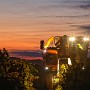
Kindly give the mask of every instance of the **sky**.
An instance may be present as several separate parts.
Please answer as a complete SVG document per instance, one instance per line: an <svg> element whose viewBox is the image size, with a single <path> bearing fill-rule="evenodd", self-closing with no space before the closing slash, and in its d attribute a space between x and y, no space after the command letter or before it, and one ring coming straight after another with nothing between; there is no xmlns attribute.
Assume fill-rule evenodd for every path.
<svg viewBox="0 0 90 90"><path fill-rule="evenodd" d="M0 47L1 49L5 47L10 53L11 57L12 55L17 57L31 58L31 59L35 58L39 58L41 57L41 53L39 48L40 40L44 40L46 41L52 36L60 36L65 34L68 35L90 35L90 0L0 0Z"/></svg>

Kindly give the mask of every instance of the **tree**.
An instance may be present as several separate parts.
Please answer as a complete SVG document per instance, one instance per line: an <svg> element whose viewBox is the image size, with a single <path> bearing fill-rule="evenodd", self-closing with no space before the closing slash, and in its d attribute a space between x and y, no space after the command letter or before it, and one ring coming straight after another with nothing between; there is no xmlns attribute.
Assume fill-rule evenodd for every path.
<svg viewBox="0 0 90 90"><path fill-rule="evenodd" d="M34 66L29 63L29 65L26 61L19 59L21 60L11 60L9 57L8 59L6 58L5 60L4 55L2 58L4 58L4 60L1 60L1 58L0 59L1 63L0 61L0 90L23 90L24 89L29 90L31 86L32 88L33 85L33 81L39 78L37 77L39 76L36 76L37 71Z"/></svg>

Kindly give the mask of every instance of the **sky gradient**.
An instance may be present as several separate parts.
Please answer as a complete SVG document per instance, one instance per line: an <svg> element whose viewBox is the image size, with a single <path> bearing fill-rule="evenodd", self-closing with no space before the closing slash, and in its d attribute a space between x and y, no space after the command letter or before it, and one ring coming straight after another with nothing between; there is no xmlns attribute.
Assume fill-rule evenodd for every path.
<svg viewBox="0 0 90 90"><path fill-rule="evenodd" d="M40 46L39 43L41 39L45 39L43 40L47 41L49 37L54 36L67 34L68 35L73 35L71 34L78 35L90 35L90 1L88 0L0 0L0 48L6 47L4 48L8 49L11 53L11 55L20 56L20 54L22 58L23 54L25 57L29 57L33 58L34 55L36 59L38 57L40 57L40 56L39 47ZM35 53L38 55L37 57L32 53L34 52ZM26 51L26 55L25 53ZM29 55L30 53L30 57Z"/></svg>

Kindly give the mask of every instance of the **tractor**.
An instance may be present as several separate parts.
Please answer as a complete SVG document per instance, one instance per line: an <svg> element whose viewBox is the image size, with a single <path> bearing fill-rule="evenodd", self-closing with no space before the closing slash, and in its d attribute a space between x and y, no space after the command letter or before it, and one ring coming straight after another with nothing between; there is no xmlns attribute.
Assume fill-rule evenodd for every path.
<svg viewBox="0 0 90 90"><path fill-rule="evenodd" d="M70 36L64 35L62 36L53 36L48 39L47 43L44 42L44 40L41 40L40 43L40 48L42 51L42 56L45 62L45 70L49 72L56 72L56 76L58 76L60 72L60 67L62 64L66 64L74 66L73 67L77 65L77 64L82 68L84 69L87 65L87 59L89 44L89 37L87 36ZM54 77L55 73L54 75L51 77Z"/></svg>

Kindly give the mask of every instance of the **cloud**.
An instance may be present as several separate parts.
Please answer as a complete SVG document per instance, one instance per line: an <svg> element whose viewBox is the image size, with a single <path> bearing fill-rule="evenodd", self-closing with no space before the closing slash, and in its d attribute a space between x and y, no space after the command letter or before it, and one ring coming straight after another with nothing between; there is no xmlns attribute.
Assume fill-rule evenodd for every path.
<svg viewBox="0 0 90 90"><path fill-rule="evenodd" d="M67 16L63 15L64 16L60 15L53 15L51 16L38 16L36 17L47 18L51 18L49 17L54 18L79 18L90 17L90 15L65 15Z"/></svg>
<svg viewBox="0 0 90 90"><path fill-rule="evenodd" d="M67 1L63 1L64 4L66 4L66 7L74 9L78 8L83 9L90 9L90 1L88 0L69 0Z"/></svg>
<svg viewBox="0 0 90 90"><path fill-rule="evenodd" d="M90 25L85 25L87 26L81 25L83 26L79 26L79 28L83 29L85 33L86 33L90 34Z"/></svg>
<svg viewBox="0 0 90 90"><path fill-rule="evenodd" d="M90 9L90 1L83 1L83 2L79 7L83 9Z"/></svg>
<svg viewBox="0 0 90 90"><path fill-rule="evenodd" d="M56 9L54 8L60 8L61 6L57 4L53 4L49 5L46 5L38 7L41 9L54 9L52 8Z"/></svg>
<svg viewBox="0 0 90 90"><path fill-rule="evenodd" d="M80 5L80 8L85 9L90 9L90 4L86 4L88 5Z"/></svg>
<svg viewBox="0 0 90 90"><path fill-rule="evenodd" d="M90 25L85 25L87 26L80 26L80 28L85 29L89 31L90 31Z"/></svg>
<svg viewBox="0 0 90 90"><path fill-rule="evenodd" d="M80 29L82 33L86 33L90 34L90 25L71 25L72 27L76 27Z"/></svg>

